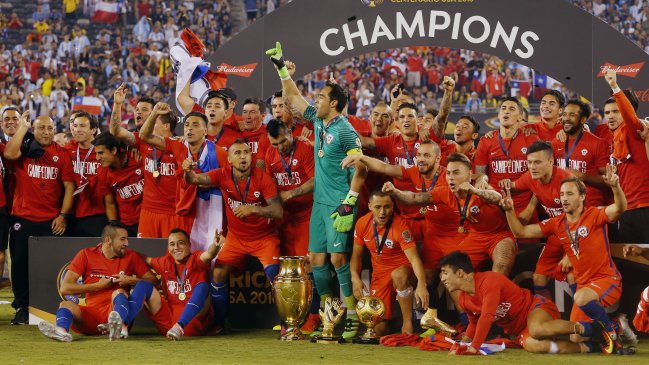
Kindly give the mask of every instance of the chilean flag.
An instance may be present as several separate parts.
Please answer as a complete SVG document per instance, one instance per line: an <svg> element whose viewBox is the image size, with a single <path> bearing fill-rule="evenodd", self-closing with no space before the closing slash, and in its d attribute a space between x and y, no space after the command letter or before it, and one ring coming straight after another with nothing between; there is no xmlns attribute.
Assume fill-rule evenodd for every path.
<svg viewBox="0 0 649 365"><path fill-rule="evenodd" d="M77 96L72 99L72 110L82 110L87 112L93 115L99 116L101 112L102 103L100 99L95 97L85 97Z"/></svg>
<svg viewBox="0 0 649 365"><path fill-rule="evenodd" d="M523 96L528 97L530 93L531 89L531 85L529 81L519 80L512 80L512 85L511 83L512 88L518 89L520 91L520 95Z"/></svg>
<svg viewBox="0 0 649 365"><path fill-rule="evenodd" d="M103 23L114 23L118 21L121 8L123 3L122 1L115 3L100 1L95 6L95 11L90 19L94 22Z"/></svg>

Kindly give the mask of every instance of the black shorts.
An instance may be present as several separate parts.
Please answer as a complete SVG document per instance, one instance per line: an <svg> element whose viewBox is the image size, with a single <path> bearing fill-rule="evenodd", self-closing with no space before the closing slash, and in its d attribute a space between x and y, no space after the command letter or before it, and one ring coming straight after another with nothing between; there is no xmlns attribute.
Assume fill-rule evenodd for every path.
<svg viewBox="0 0 649 365"><path fill-rule="evenodd" d="M71 236L76 237L101 237L102 232L104 227L107 225L108 221L105 215L101 214L102 215L95 215L79 218L72 218L70 224L71 222Z"/></svg>
<svg viewBox="0 0 649 365"><path fill-rule="evenodd" d="M644 207L625 211L619 219L615 228L610 230L611 242L618 243L645 243L649 242L649 207Z"/></svg>
<svg viewBox="0 0 649 365"><path fill-rule="evenodd" d="M0 251L4 251L8 248L9 236L9 218L4 207L0 211Z"/></svg>

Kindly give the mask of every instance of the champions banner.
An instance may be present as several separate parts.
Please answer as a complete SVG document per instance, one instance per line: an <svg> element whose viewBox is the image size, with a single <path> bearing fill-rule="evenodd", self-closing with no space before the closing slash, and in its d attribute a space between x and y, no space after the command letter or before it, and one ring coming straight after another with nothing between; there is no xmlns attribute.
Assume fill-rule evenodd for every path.
<svg viewBox="0 0 649 365"><path fill-rule="evenodd" d="M286 59L296 62L298 78L313 71L358 55L394 48L410 46L440 46L473 50L487 53L531 67L540 73L552 77L596 104L601 104L610 96L608 84L599 76L605 69L616 69L620 72L619 84L625 88L632 88L641 94L649 88L649 55L618 31L603 21L564 0L314 0L297 0L284 6L258 20L221 47L206 59L214 69L226 65L249 65L257 63L257 67L247 67L245 73L229 75L227 82L236 92L240 99L252 96L268 97L281 88L280 81L272 63L264 56L264 51L274 46L280 40ZM649 97L642 97L638 115L649 116Z"/></svg>

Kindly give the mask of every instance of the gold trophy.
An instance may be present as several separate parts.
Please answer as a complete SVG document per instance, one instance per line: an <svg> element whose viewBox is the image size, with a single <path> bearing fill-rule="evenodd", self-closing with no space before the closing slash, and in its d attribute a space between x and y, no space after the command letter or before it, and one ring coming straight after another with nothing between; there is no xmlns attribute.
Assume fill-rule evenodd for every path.
<svg viewBox="0 0 649 365"><path fill-rule="evenodd" d="M313 284L305 271L305 257L301 256L283 256L279 258L280 268L279 273L274 280L273 287L275 302L278 312L280 318L286 326L286 331L280 337L281 340L288 341L300 340L304 339L299 327L304 320L308 312L312 299L312 288Z"/></svg>
<svg viewBox="0 0 649 365"><path fill-rule="evenodd" d="M374 330L374 328L383 318L385 314L385 306L383 302L380 298L372 296L366 296L357 301L356 311L359 318L359 321L365 325L367 329L364 334L353 339L353 343L360 344L379 344L379 337Z"/></svg>
<svg viewBox="0 0 649 365"><path fill-rule="evenodd" d="M319 313L323 326L323 331L321 335L313 337L311 341L315 343L330 344L342 343L347 342L340 336L334 336L333 331L335 326L343 316L345 312L342 301L338 298L328 297L325 302L324 309L320 309Z"/></svg>
<svg viewBox="0 0 649 365"><path fill-rule="evenodd" d="M450 335L454 335L458 332L452 327L438 318L437 315L437 309L432 308L428 308L427 312L421 317L420 324L423 329L434 329L435 331L444 333Z"/></svg>

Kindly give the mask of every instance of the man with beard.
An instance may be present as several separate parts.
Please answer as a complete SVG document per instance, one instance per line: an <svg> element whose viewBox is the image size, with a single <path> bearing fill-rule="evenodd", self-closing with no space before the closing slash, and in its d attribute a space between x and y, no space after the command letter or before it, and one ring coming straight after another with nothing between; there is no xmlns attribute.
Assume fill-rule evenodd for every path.
<svg viewBox="0 0 649 365"><path fill-rule="evenodd" d="M40 322L38 326L41 333L50 338L63 342L71 342L73 338L69 331L71 327L74 331L87 335L99 335L107 328L110 341L128 337L128 330L125 325L127 318L124 311L128 312L129 303L126 299L126 293L141 280L157 284L157 279L140 255L128 248L128 233L125 226L118 222L112 222L104 227L101 235L102 241L96 246L84 249L77 253L69 265L61 284L60 291L62 295L86 295L85 304L80 305L68 300L61 302L56 313L56 324L45 321ZM84 283L77 283L80 278ZM122 311L121 316L118 310Z"/></svg>
<svg viewBox="0 0 649 365"><path fill-rule="evenodd" d="M139 131L151 112L155 104L155 102L152 98L144 96L139 98L135 108L135 115L134 122L135 120L135 125L131 132L135 132ZM123 105L124 99L121 99L121 101L118 105L118 109L116 110L121 110L121 106ZM112 110L115 110L115 104Z"/></svg>
<svg viewBox="0 0 649 365"><path fill-rule="evenodd" d="M587 187L587 195L586 206L603 206L610 196L610 189L607 189L602 176L605 172L609 158L608 147L604 141L588 131L584 130L584 126L590 115L590 107L584 102L577 100L569 100L564 109L562 117L563 123L563 129L567 138L563 143L555 137L552 142L557 166L563 169L567 169L585 183Z"/></svg>
<svg viewBox="0 0 649 365"><path fill-rule="evenodd" d="M271 220L283 218L283 209L276 185L272 178L262 170L252 165L252 153L248 144L242 140L236 140L228 150L228 165L199 174L194 171L195 161L189 158L183 162L184 177L187 182L195 185L219 187L224 195L228 225L228 232L224 245L215 264L212 288L212 301L215 308L216 323L222 332L225 325L229 300L229 276L232 271L239 272L243 270L246 257L251 256L258 258L264 268L268 280L272 283L279 270L278 259L280 254L279 247L279 240L275 226Z"/></svg>
<svg viewBox="0 0 649 365"><path fill-rule="evenodd" d="M71 122L73 133L73 140L66 144L65 148L70 153L74 170L77 189L75 190L76 202L71 230L72 235L78 237L99 237L107 222L106 211L103 197L99 190L98 172L101 165L97 160L92 143L95 137L98 126L97 119L92 115L84 111L78 111Z"/></svg>
<svg viewBox="0 0 649 365"><path fill-rule="evenodd" d="M12 305L16 310L15 318L10 322L14 324L26 324L28 320L29 293L28 240L30 236L40 236L63 235L66 231L68 218L73 209L75 180L69 153L53 141L55 126L51 118L44 116L38 117L32 124L29 120L29 110L22 114L17 131L11 141L5 146L4 157L13 162L13 168L16 181L12 210L13 222L11 229L9 246L12 258L11 267L12 286L14 294L14 301ZM26 146L21 147L31 126L33 130L33 136Z"/></svg>

